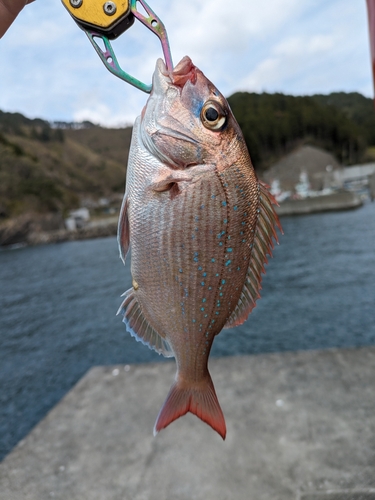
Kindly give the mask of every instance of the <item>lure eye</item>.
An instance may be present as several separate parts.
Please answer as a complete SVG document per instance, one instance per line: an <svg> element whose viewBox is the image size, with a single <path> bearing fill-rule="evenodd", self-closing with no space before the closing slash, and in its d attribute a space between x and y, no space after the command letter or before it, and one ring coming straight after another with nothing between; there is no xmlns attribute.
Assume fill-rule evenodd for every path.
<svg viewBox="0 0 375 500"><path fill-rule="evenodd" d="M217 131L221 129L224 125L226 123L227 117L225 112L222 108L217 102L211 101L207 101L204 105L201 112L201 119L204 126L209 129Z"/></svg>

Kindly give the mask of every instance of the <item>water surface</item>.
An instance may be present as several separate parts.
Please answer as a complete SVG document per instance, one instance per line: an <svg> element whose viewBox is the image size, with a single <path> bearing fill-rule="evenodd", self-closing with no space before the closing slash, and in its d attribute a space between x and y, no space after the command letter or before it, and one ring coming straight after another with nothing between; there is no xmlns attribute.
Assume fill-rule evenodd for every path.
<svg viewBox="0 0 375 500"><path fill-rule="evenodd" d="M120 295L131 286L128 259L125 269L119 258L115 237L96 240L71 242L55 245L0 251L0 459L12 448L80 378L91 366L98 365L163 361L161 357L129 336L116 312L121 301ZM285 234L275 252L263 281L262 298L246 323L238 328L224 331L215 339L212 355L219 356L336 347L375 345L375 202L355 211L282 218Z"/></svg>

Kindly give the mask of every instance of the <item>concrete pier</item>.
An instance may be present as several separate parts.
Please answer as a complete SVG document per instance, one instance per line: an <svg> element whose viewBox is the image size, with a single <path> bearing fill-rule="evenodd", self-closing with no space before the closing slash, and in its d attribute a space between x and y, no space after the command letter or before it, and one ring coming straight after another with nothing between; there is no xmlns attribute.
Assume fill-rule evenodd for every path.
<svg viewBox="0 0 375 500"><path fill-rule="evenodd" d="M190 414L178 420L154 438L152 432L155 419L173 380L175 369L174 363L93 368L23 441L0 464L0 500L211 500L375 500L375 347L367 348L299 352L217 359L211 360L210 369L227 424L228 432L225 442L205 424Z"/></svg>

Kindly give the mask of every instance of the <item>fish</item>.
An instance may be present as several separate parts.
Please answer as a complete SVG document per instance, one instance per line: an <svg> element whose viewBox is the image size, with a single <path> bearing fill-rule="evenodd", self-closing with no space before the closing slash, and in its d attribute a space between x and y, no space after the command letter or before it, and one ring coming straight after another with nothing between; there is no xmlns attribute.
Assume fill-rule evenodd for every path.
<svg viewBox="0 0 375 500"><path fill-rule="evenodd" d="M226 424L208 368L208 360L213 341L223 328L231 328L244 323L258 299L264 267L278 237L276 228L281 226L274 207L276 202L262 182L257 179L244 138L226 99L186 55L173 70L168 70L162 60L158 59L153 77L152 91L142 112L134 124L127 169L126 187L118 224L118 245L123 263L131 245L132 287L123 294L124 298L119 310L128 331L137 340L166 357L175 357L177 368L176 376L154 425L154 435L178 418L190 412L212 427L225 440Z"/></svg>

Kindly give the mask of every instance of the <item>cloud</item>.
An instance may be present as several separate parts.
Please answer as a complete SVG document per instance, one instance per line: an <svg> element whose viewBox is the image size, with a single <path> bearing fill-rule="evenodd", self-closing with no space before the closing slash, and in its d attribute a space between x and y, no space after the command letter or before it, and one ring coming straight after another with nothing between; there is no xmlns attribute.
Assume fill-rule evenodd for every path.
<svg viewBox="0 0 375 500"><path fill-rule="evenodd" d="M372 88L365 2L354 2L350 0L304 0L268 0L266 4L255 0L232 4L225 0L173 0L148 0L151 6L164 22L168 31L175 64L185 55L189 55L226 96L238 90L255 91L279 91L292 94L326 93L335 90L356 90L371 96ZM0 43L0 109L21 112L31 117L38 116L52 120L88 119L109 126L132 122L146 102L147 95L116 78L106 70L83 32L76 25L60 2L48 2L39 0L26 7ZM150 84L157 57L162 57L160 44L155 36L137 21L133 26L112 44L123 70Z"/></svg>

